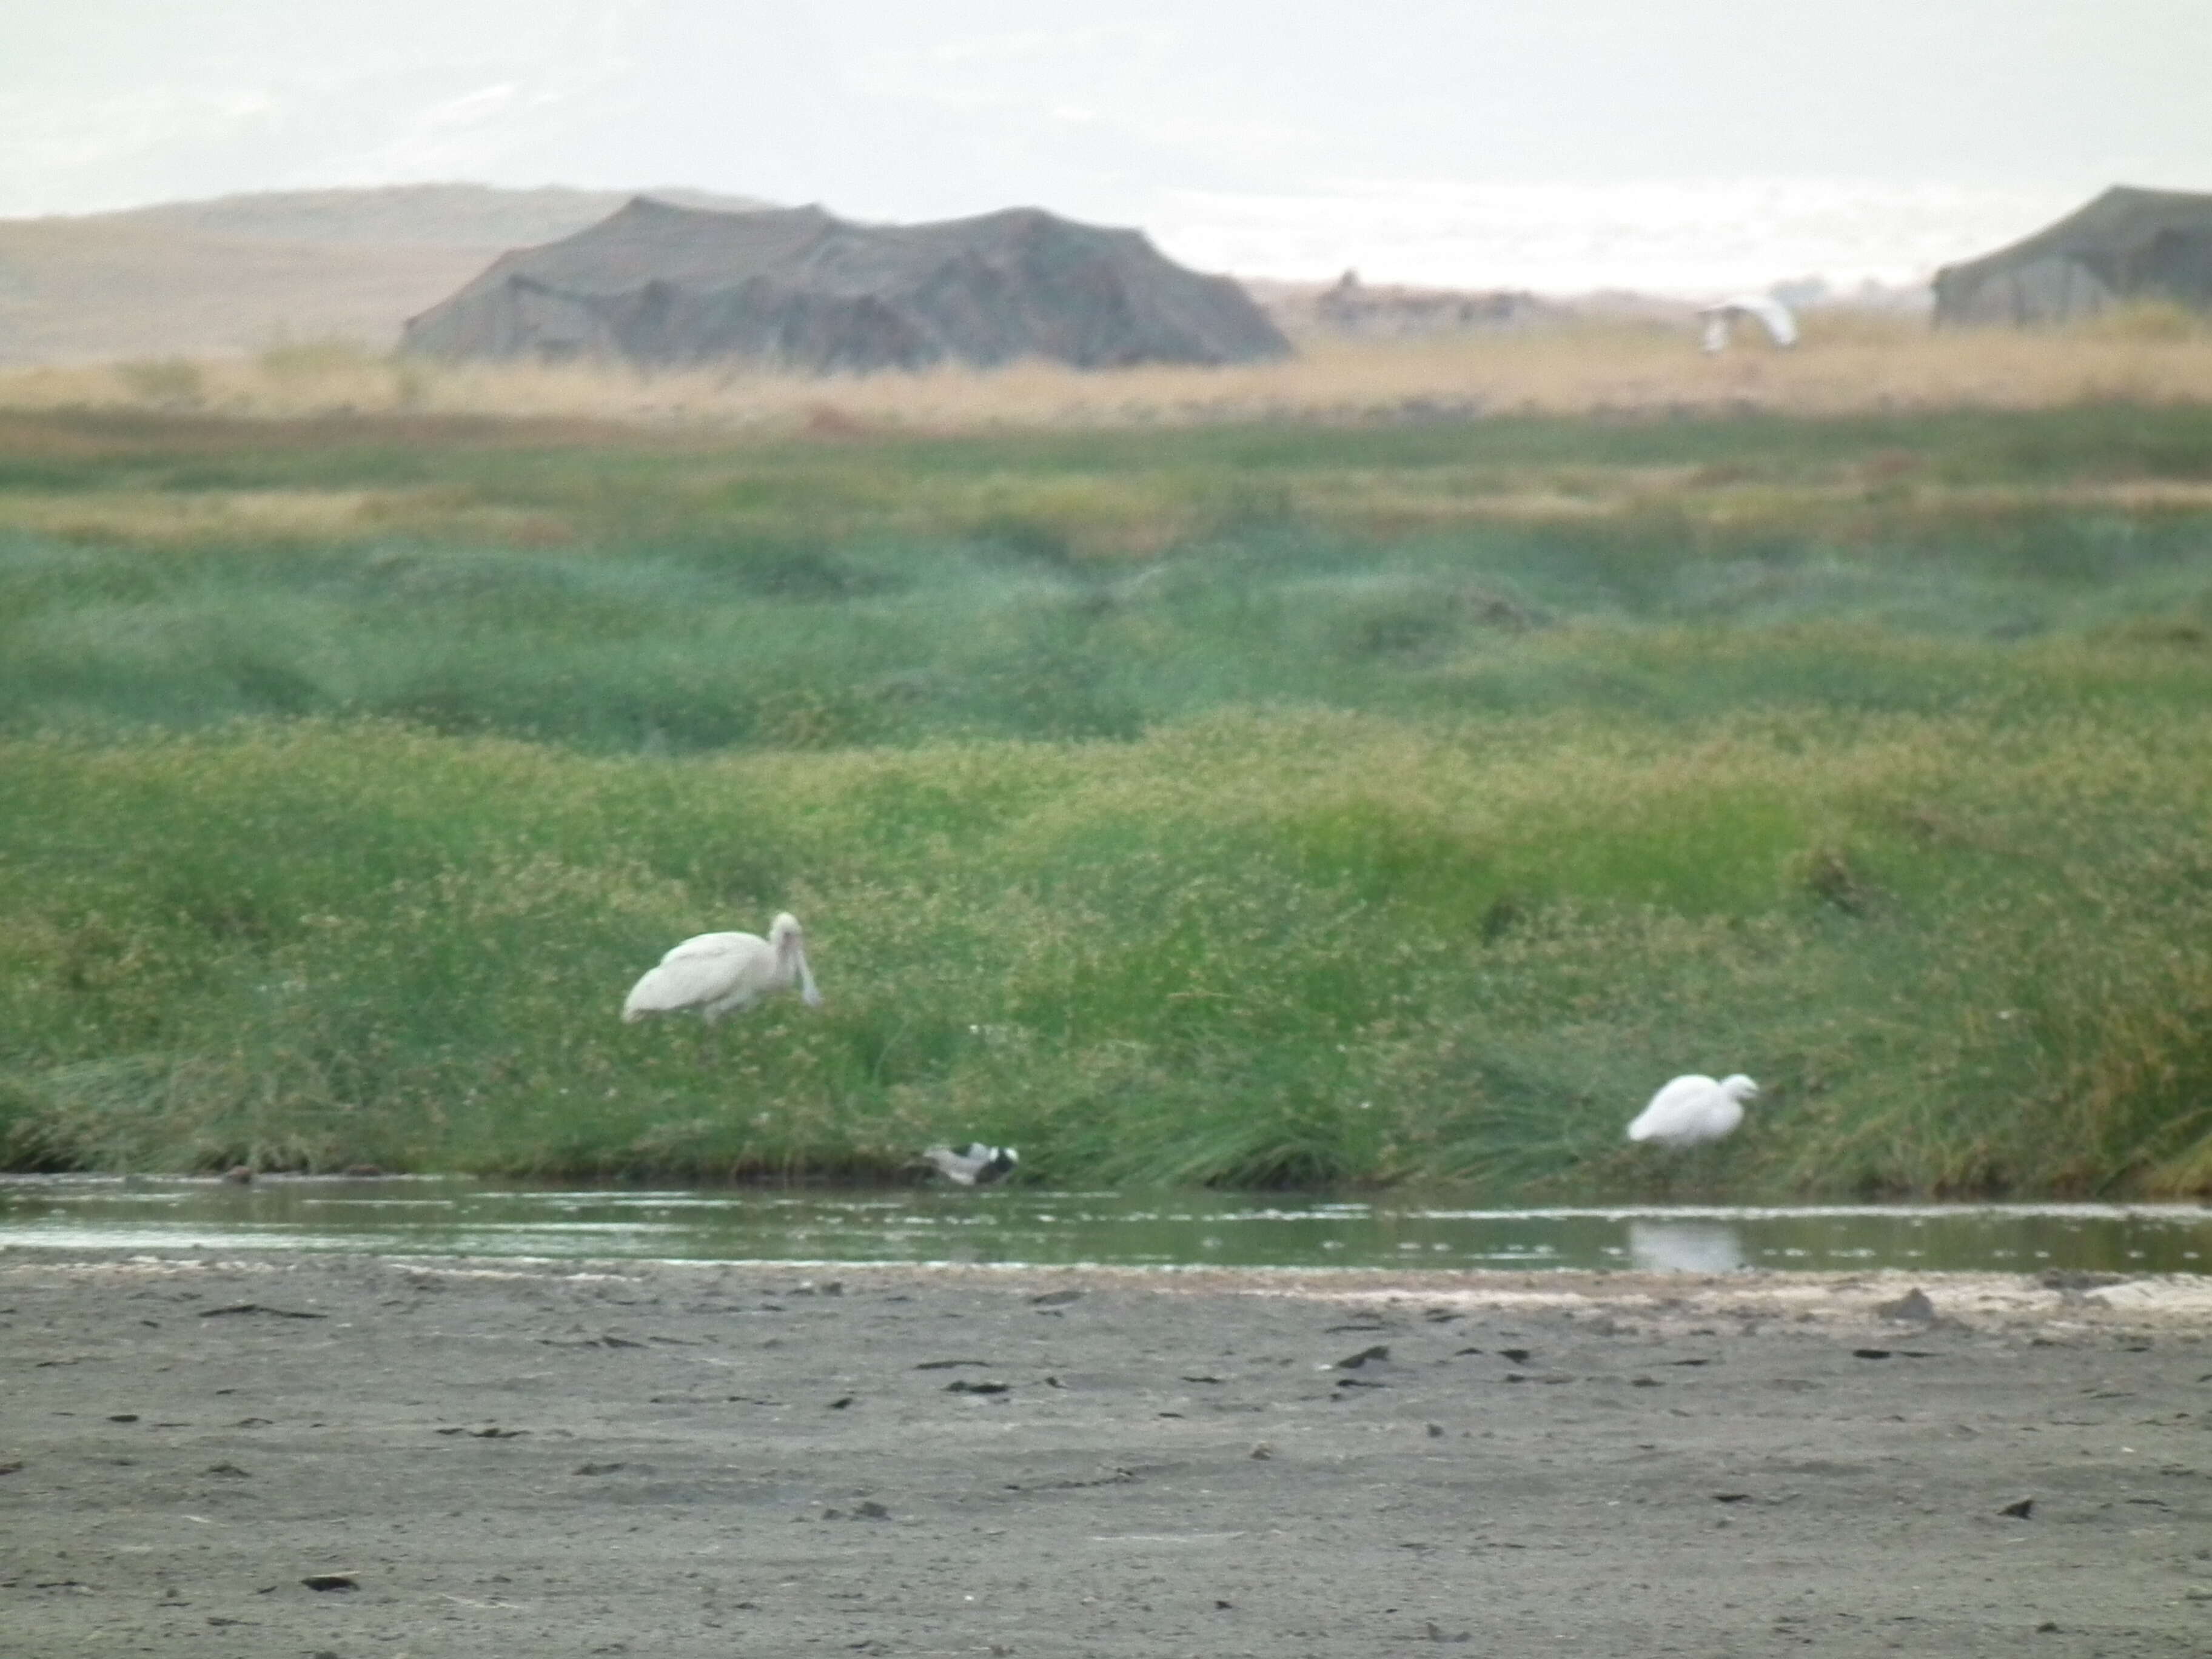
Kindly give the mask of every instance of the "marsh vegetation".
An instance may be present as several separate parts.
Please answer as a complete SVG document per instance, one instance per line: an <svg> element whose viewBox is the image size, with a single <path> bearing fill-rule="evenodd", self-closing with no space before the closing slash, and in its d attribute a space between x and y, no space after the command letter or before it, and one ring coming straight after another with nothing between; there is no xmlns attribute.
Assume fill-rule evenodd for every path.
<svg viewBox="0 0 2212 1659"><path fill-rule="evenodd" d="M1684 1181L1620 1134L1654 1085L1678 1071L1750 1072L1765 1091L1745 1129L1692 1177L1739 1194L2203 1192L2212 1179L2212 410L2108 400L2038 410L1246 423L924 432L821 421L813 434L409 413L252 421L131 407L0 415L0 1133L15 1167L452 1169L576 1176L885 1174L949 1135L1021 1146L1024 1170L1057 1181L1465 1181L1523 1192ZM716 1032L618 1022L623 988L687 933L763 925L779 908L800 915L829 1006L771 1002Z"/></svg>

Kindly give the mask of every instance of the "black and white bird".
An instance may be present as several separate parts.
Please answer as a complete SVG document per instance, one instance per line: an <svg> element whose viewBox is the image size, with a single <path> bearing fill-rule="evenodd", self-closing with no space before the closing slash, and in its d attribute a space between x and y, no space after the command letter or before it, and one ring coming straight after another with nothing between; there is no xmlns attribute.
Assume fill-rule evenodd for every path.
<svg viewBox="0 0 2212 1659"><path fill-rule="evenodd" d="M989 1146L978 1142L971 1143L963 1153L941 1145L927 1148L922 1155L940 1173L958 1185L968 1186L993 1183L1009 1175L1018 1164L1018 1154L1014 1148Z"/></svg>

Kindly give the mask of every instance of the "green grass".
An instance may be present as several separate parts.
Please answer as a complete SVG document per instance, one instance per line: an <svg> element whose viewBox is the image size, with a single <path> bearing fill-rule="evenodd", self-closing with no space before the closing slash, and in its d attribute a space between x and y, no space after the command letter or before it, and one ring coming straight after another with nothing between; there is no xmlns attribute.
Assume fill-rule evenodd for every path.
<svg viewBox="0 0 2212 1659"><path fill-rule="evenodd" d="M565 1176L885 1174L934 1138L1011 1141L1044 1179L1252 1183L1447 1180L1513 1191L1681 1189L1679 1171L1621 1143L1620 1125L1674 1072L1748 1070L1767 1092L1705 1176L1734 1195L2212 1191L2212 516L2183 489L2212 473L2212 416L2114 406L2031 415L1329 429L1316 427L749 445L478 423L245 424L80 416L0 423L0 1158L18 1167L454 1169ZM720 1027L617 1021L628 982L688 933L764 924L781 907L804 917L829 1008L780 1000Z"/></svg>
<svg viewBox="0 0 2212 1659"><path fill-rule="evenodd" d="M1377 544L1294 524L1188 545L1139 562L1058 560L991 541L873 539L810 548L617 543L562 552L397 541L353 546L82 546L0 530L0 729L206 726L243 716L377 714L458 734L501 734L605 753L836 747L981 738L1122 738L1226 705L1289 704L1446 717L1577 707L1706 717L1753 705L1941 709L1966 695L2040 695L2010 641L2112 632L2128 652L2171 657L2187 682L2212 630L2212 541L2195 518L2124 523L2088 515L1954 527L1856 545L1727 538L1662 519L1571 529L1487 525Z"/></svg>
<svg viewBox="0 0 2212 1659"><path fill-rule="evenodd" d="M106 1167L404 1167L599 1175L884 1171L945 1134L1012 1141L1045 1178L1290 1182L1419 1178L1632 1185L1656 1173L1617 1143L1620 1126L1654 1084L1675 1070L1752 1070L1769 1092L1729 1158L1734 1191L2179 1190L2203 1183L2212 1150L2212 716L2021 722L1984 714L1772 715L1715 721L1686 751L1672 727L1568 714L1429 727L1340 714L1217 714L1121 744L983 744L677 762L596 757L367 723L308 723L116 744L32 738L0 750L13 809L0 823L0 1016L10 1037L1 1094L16 1163ZM807 919L827 1010L783 1000L720 1028L617 1022L621 992L676 937L714 926L760 926L785 903Z"/></svg>

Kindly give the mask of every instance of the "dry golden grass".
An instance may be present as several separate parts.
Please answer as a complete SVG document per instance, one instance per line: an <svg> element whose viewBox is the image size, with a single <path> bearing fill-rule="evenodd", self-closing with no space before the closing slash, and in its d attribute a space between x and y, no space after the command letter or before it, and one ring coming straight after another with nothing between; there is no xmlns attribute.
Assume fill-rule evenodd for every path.
<svg viewBox="0 0 2212 1659"><path fill-rule="evenodd" d="M488 544L519 547L552 547L574 540L574 533L563 520L550 513L459 501L437 489L317 489L278 488L193 491L129 490L97 493L16 490L0 495L0 529L21 531L70 541L160 547L199 545L217 540L258 543L353 542L402 534L441 534Z"/></svg>
<svg viewBox="0 0 2212 1659"><path fill-rule="evenodd" d="M1273 419L1366 421L1486 413L1618 416L1751 410L1815 416L1966 407L2044 409L2093 401L2195 402L2212 398L2212 330L2142 309L2062 331L1934 331L1918 322L1842 313L1809 317L1802 346L1783 353L1754 343L1707 357L1687 331L1595 321L1512 335L1465 334L1391 341L1310 337L1290 362L1218 368L1154 367L1088 373L1048 364L825 378L723 368L650 374L608 365L447 364L389 358L336 342L281 348L258 356L0 371L0 410L154 409L276 419L342 412L608 419L647 424L799 432L826 439L883 431L940 432L1014 428L1113 428Z"/></svg>

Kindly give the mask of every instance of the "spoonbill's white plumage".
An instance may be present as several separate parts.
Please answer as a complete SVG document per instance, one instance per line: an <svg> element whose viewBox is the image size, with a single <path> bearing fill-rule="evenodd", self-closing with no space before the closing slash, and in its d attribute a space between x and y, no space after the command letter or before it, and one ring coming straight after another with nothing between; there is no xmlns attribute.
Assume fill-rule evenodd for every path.
<svg viewBox="0 0 2212 1659"><path fill-rule="evenodd" d="M1799 337L1796 319L1787 305L1771 295L1754 295L1737 297L1698 308L1698 314L1705 323L1701 346L1706 353L1717 353L1728 348L1735 323L1747 317L1757 319L1776 347L1787 348L1796 344Z"/></svg>
<svg viewBox="0 0 2212 1659"><path fill-rule="evenodd" d="M821 1006L822 1000L805 956L803 932L796 918L787 912L775 916L767 939L745 932L710 933L687 939L669 951L659 963L638 980L625 999L622 1016L626 1024L651 1014L696 1009L708 1024L728 1012L743 1010L770 994L797 986L808 1006Z"/></svg>
<svg viewBox="0 0 2212 1659"><path fill-rule="evenodd" d="M946 1177L963 1186L987 1184L1008 1176L1018 1163L1018 1153L1012 1148L988 1146L979 1142L971 1144L963 1153L941 1145L927 1148L922 1156Z"/></svg>
<svg viewBox="0 0 2212 1659"><path fill-rule="evenodd" d="M1758 1097L1758 1085L1747 1076L1735 1073L1718 1081L1708 1076L1694 1074L1676 1077L1660 1089L1626 1130L1630 1141L1653 1141L1669 1147L1689 1147L1717 1141L1732 1133L1743 1121L1743 1103Z"/></svg>

